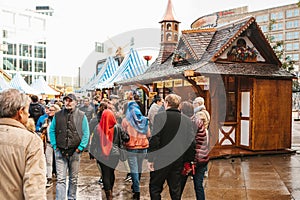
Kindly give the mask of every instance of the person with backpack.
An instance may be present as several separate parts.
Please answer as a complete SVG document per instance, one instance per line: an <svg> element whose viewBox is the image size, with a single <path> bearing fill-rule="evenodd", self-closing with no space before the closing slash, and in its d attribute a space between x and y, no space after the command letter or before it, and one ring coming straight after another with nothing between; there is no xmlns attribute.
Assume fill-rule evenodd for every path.
<svg viewBox="0 0 300 200"><path fill-rule="evenodd" d="M31 100L32 102L30 104L29 108L29 112L30 116L29 117L34 119L35 123L35 125L36 125L39 118L41 116L45 114L45 110L44 108L39 102L38 96L34 95L31 96Z"/></svg>

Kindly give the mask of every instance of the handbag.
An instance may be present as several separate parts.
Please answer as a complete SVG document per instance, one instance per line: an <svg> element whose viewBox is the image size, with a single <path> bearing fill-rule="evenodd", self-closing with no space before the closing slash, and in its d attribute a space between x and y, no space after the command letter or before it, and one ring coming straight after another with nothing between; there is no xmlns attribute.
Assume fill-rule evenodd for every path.
<svg viewBox="0 0 300 200"><path fill-rule="evenodd" d="M118 130L118 132L120 139L121 143L125 142L125 143L129 141L130 139L130 138L129 134L120 127L120 125L116 125Z"/></svg>
<svg viewBox="0 0 300 200"><path fill-rule="evenodd" d="M117 144L113 144L112 147L110 154L110 156L120 156L120 150Z"/></svg>
<svg viewBox="0 0 300 200"><path fill-rule="evenodd" d="M127 155L127 151L123 143L126 142L127 142L131 139L130 138L129 134L125 131L117 124L115 128L116 128L115 131L116 129L119 139L118 149L119 151L119 160L123 162L126 161L128 156Z"/></svg>
<svg viewBox="0 0 300 200"><path fill-rule="evenodd" d="M127 152L123 145L123 143L119 149L119 151L120 155L119 160L123 162L127 160L128 156L127 157Z"/></svg>

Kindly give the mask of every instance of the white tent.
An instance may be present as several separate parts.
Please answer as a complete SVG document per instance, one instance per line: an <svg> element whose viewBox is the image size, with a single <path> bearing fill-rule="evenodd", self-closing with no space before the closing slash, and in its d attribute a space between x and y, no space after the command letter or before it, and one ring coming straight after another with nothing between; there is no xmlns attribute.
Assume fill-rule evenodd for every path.
<svg viewBox="0 0 300 200"><path fill-rule="evenodd" d="M1 76L0 77L0 92L6 89L11 88L11 87L7 81Z"/></svg>
<svg viewBox="0 0 300 200"><path fill-rule="evenodd" d="M60 93L51 88L47 83L41 75L39 78L34 81L31 85L31 87L38 91L38 94L47 95L59 95Z"/></svg>
<svg viewBox="0 0 300 200"><path fill-rule="evenodd" d="M30 94L38 95L38 91L37 91L28 85L21 75L18 73L17 73L10 82L10 86L13 88L17 89L21 92L23 93Z"/></svg>

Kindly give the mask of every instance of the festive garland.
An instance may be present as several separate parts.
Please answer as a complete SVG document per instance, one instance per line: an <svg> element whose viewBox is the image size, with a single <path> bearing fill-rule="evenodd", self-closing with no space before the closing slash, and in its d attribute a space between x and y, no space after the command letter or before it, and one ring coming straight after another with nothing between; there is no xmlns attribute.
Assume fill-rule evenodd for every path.
<svg viewBox="0 0 300 200"><path fill-rule="evenodd" d="M251 58L253 59L257 57L258 53L258 51L253 48L255 47L250 48L249 46L245 47L236 47L232 48L232 49L228 54L228 56L234 56L235 58L243 61L247 59L247 58Z"/></svg>

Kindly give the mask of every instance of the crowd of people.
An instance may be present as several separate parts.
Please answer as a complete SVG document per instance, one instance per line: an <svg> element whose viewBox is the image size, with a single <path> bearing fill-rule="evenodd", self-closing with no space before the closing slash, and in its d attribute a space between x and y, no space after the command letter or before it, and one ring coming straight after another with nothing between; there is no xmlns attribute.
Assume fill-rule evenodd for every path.
<svg viewBox="0 0 300 200"><path fill-rule="evenodd" d="M191 101L182 101L180 95L170 94L163 98L159 96L154 97L149 109L145 109L138 95L129 90L123 99L113 94L106 98L97 95L91 99L86 97L81 100L73 93L64 96L61 101L46 102L39 100L34 94L31 98L15 89L7 89L0 94L0 143L2 162L0 171L5 180L1 185L0 195L6 199L26 199L30 197L37 199L46 199L46 188L56 182L56 200L76 199L79 172L80 160L83 151L88 151L91 159L95 159L95 167L99 169L101 175L98 181L105 193L106 199L114 199L113 191L115 180L115 171L120 159L128 173L123 180L132 182L132 199L140 199L140 182L143 170L143 162L145 161L150 172L149 190L151 199L161 199L161 195L165 181L167 182L171 199L181 199L188 176L193 176L194 187L197 200L205 198L203 183L209 160L209 132L210 116L205 107L203 97L198 97ZM122 156L125 151L127 159L121 159Z"/></svg>

